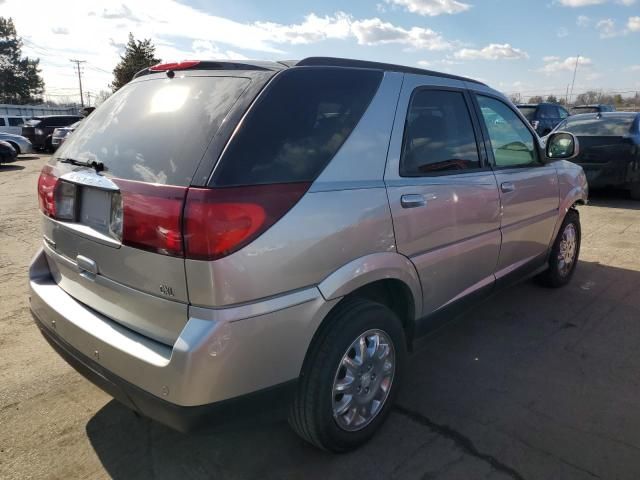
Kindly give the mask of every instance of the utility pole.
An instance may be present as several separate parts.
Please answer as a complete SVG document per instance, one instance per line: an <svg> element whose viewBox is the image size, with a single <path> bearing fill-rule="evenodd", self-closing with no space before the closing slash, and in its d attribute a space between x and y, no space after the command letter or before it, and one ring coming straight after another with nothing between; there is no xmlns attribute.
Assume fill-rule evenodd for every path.
<svg viewBox="0 0 640 480"><path fill-rule="evenodd" d="M578 54L576 58L576 61L574 69L573 78L571 86L571 89L570 98L572 98L573 94L574 87L576 76L578 66L580 57L580 54Z"/></svg>
<svg viewBox="0 0 640 480"><path fill-rule="evenodd" d="M87 91L87 107L90 107L91 105L91 92L89 91Z"/></svg>
<svg viewBox="0 0 640 480"><path fill-rule="evenodd" d="M565 105L567 105L568 107L569 103L568 97L569 95L569 84L567 84L565 99Z"/></svg>
<svg viewBox="0 0 640 480"><path fill-rule="evenodd" d="M70 61L76 64L77 71L78 75L79 84L80 98L81 107L84 108L84 103L82 87L81 73L81 69L80 64L85 63L87 62L83 60L71 59L70 60Z"/></svg>

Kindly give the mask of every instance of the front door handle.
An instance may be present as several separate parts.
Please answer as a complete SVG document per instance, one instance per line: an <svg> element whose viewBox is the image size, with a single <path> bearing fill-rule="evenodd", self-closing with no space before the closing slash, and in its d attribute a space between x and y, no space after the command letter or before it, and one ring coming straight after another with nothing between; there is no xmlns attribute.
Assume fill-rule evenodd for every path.
<svg viewBox="0 0 640 480"><path fill-rule="evenodd" d="M426 205L426 200L423 195L417 194L406 194L401 196L401 206L404 208L414 208L424 206Z"/></svg>
<svg viewBox="0 0 640 480"><path fill-rule="evenodd" d="M502 183L501 184L501 191L504 193L509 193L514 191L515 189L515 185L511 182L504 182Z"/></svg>

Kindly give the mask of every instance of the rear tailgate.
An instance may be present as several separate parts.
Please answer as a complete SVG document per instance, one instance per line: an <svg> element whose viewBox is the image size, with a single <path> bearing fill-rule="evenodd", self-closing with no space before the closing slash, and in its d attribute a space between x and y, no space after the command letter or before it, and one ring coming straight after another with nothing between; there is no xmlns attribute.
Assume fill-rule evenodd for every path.
<svg viewBox="0 0 640 480"><path fill-rule="evenodd" d="M56 216L44 215L43 227L45 250L54 279L69 295L111 319L164 344L173 345L188 320L188 298L183 257L179 249L164 248L162 242L181 241L180 225L177 234L166 229L166 217L181 206L188 187L212 139L252 80L238 72L228 75L189 72L190 74L169 79L164 75L154 75L130 83L110 98L86 119L56 153L47 169L56 183L56 196L60 192L59 183L69 187L67 196L55 199ZM92 162L101 166L94 169L83 165ZM59 219L64 211L70 216L65 220ZM137 235L140 242L127 241ZM149 234L157 244L148 243Z"/></svg>

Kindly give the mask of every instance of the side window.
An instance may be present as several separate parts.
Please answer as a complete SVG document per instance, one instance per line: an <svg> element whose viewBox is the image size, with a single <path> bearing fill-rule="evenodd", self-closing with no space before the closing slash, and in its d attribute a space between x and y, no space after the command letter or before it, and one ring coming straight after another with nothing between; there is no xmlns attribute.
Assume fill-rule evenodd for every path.
<svg viewBox="0 0 640 480"><path fill-rule="evenodd" d="M493 98L478 95L477 98L491 142L493 154L497 167L510 167L533 166L538 160L534 136L516 114L503 102Z"/></svg>
<svg viewBox="0 0 640 480"><path fill-rule="evenodd" d="M566 119L569 115L569 114L565 109L561 107L556 107L558 108L559 116L562 119Z"/></svg>
<svg viewBox="0 0 640 480"><path fill-rule="evenodd" d="M9 126L22 126L23 124L24 123L22 118L18 117L10 117L8 118Z"/></svg>
<svg viewBox="0 0 640 480"><path fill-rule="evenodd" d="M425 89L416 91L412 97L406 120L402 154L400 162L400 175L407 177L427 176L444 172L457 172L481 167L474 131L464 95L460 92Z"/></svg>
<svg viewBox="0 0 640 480"><path fill-rule="evenodd" d="M5 121L5 119L1 117L0 118L0 126L6 126Z"/></svg>

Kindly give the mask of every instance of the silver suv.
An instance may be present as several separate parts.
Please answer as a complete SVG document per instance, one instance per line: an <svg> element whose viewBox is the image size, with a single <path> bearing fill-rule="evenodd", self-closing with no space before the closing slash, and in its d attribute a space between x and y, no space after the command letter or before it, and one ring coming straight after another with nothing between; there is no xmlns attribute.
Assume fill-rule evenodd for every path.
<svg viewBox="0 0 640 480"><path fill-rule="evenodd" d="M294 63L188 62L158 65L143 71L87 118L44 167L37 185L43 220L43 243L30 268L31 308L36 322L51 346L84 376L136 411L181 430L268 405L287 406L291 426L306 440L329 451L347 451L369 439L388 415L398 390L408 354L415 340L477 300L518 279L535 275L548 286L566 285L576 268L580 244L580 225L576 205L587 201L587 184L581 168L564 160L577 155L578 143L570 133L550 134L544 148L524 117L503 95L474 80L401 66L330 58L310 58Z"/></svg>

